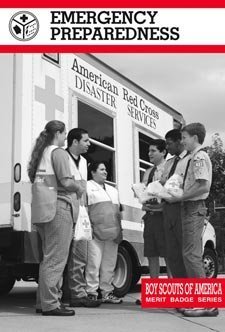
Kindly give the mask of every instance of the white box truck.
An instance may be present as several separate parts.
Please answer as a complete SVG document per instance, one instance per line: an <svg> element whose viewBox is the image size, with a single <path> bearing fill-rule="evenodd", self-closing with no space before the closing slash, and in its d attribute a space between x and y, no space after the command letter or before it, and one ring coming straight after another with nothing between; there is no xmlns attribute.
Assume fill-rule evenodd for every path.
<svg viewBox="0 0 225 332"><path fill-rule="evenodd" d="M182 115L113 69L89 54L4 54L0 55L0 72L1 128L2 140L0 146L1 161L0 184L0 295L9 292L13 287L15 280L38 280L38 267L41 257L40 240L30 220L31 187L27 174L27 166L33 143L48 120L56 119L64 121L68 130L74 127L87 128L92 143L87 156L87 160L105 160L109 172L108 182L118 187L121 202L124 208L122 220L124 239L119 248L118 258L114 281L118 295L122 296L138 281L142 273L146 272L147 262L143 255L143 228L141 207L131 189L131 185L140 181L145 170L149 167L148 150L150 139L163 137L168 130L181 126L184 122ZM206 220L206 227L204 245L207 249L205 263L210 276L216 275L215 234L211 225Z"/></svg>

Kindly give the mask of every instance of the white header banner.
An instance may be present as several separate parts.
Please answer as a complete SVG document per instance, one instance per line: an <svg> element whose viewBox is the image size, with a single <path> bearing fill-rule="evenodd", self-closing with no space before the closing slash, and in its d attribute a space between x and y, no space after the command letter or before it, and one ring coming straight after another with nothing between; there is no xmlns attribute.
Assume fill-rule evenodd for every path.
<svg viewBox="0 0 225 332"><path fill-rule="evenodd" d="M113 45L111 46L120 45L225 45L225 8L215 9L210 8L198 9L179 9L175 8L159 9L137 8L121 9L97 8L71 9L43 9L17 9L1 8L0 13L0 24L1 28L0 45L75 45Z"/></svg>

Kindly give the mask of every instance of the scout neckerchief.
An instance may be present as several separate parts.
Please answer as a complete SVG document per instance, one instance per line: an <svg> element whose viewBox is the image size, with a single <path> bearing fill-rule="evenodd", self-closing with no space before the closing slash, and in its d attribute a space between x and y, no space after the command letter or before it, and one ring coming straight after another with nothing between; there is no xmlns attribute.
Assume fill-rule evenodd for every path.
<svg viewBox="0 0 225 332"><path fill-rule="evenodd" d="M170 178L174 173L177 165L180 159L179 155L178 157L177 155L174 159L174 161L169 173L168 178Z"/></svg>
<svg viewBox="0 0 225 332"><path fill-rule="evenodd" d="M155 165L150 171L147 183L148 184L153 181L154 174L157 168Z"/></svg>

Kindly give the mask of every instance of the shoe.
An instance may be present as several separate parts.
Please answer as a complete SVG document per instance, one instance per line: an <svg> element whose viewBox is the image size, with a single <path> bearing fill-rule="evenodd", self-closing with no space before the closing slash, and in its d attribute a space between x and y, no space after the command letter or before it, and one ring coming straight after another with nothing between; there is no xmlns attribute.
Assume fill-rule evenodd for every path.
<svg viewBox="0 0 225 332"><path fill-rule="evenodd" d="M70 307L96 307L100 306L101 302L100 300L95 300L91 299L87 296L85 297L73 299L70 303Z"/></svg>
<svg viewBox="0 0 225 332"><path fill-rule="evenodd" d="M107 296L102 297L102 302L104 303L119 304L123 302L124 301L120 298L116 297L113 293L110 293L106 295Z"/></svg>
<svg viewBox="0 0 225 332"><path fill-rule="evenodd" d="M186 308L176 308L176 311L179 313L183 314L185 310L190 310Z"/></svg>
<svg viewBox="0 0 225 332"><path fill-rule="evenodd" d="M42 313L42 309L38 308L35 309L37 310L35 310L37 314L41 314ZM66 305L61 302L60 304L60 308L62 309L66 309Z"/></svg>
<svg viewBox="0 0 225 332"><path fill-rule="evenodd" d="M59 307L60 308L53 309L55 310L46 311L42 311L42 315L47 316L73 316L75 315L75 311L73 310L71 310Z"/></svg>
<svg viewBox="0 0 225 332"><path fill-rule="evenodd" d="M60 302L60 308L66 309L65 308L69 306L67 305L62 302Z"/></svg>
<svg viewBox="0 0 225 332"><path fill-rule="evenodd" d="M135 302L136 305L141 305L142 304L140 299L137 299Z"/></svg>
<svg viewBox="0 0 225 332"><path fill-rule="evenodd" d="M216 317L219 313L218 309L216 308L194 308L192 309L186 309L183 313L184 316L189 317Z"/></svg>

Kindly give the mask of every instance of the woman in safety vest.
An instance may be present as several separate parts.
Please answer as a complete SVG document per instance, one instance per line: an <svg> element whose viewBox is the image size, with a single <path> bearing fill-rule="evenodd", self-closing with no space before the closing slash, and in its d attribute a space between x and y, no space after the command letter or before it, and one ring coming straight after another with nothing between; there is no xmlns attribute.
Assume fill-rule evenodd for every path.
<svg viewBox="0 0 225 332"><path fill-rule="evenodd" d="M42 131L37 139L33 149L28 167L28 175L32 184L31 221L36 227L42 242L42 251L43 257L39 267L39 283L37 292L36 307L36 312L46 316L70 316L75 314L74 310L68 310L60 303L60 290L62 282L62 277L69 253L69 249L73 234L73 225L78 213L77 205L77 201L85 191L84 180L75 181L71 174L68 154L65 150L61 148L65 144L66 134L65 124L60 121L54 120L47 123L44 130Z"/></svg>
<svg viewBox="0 0 225 332"><path fill-rule="evenodd" d="M92 180L87 182L87 193L88 211L93 229L93 240L88 242L88 257L86 271L87 292L90 298L95 299L97 298L97 291L100 287L102 295L102 301L105 303L112 303L117 304L122 302L122 299L117 297L113 294L114 287L112 284L117 259L118 245L122 239L122 235L120 211L120 207L117 189L105 183L107 177L107 173L105 165L103 162L94 162L89 166L89 170Z"/></svg>

